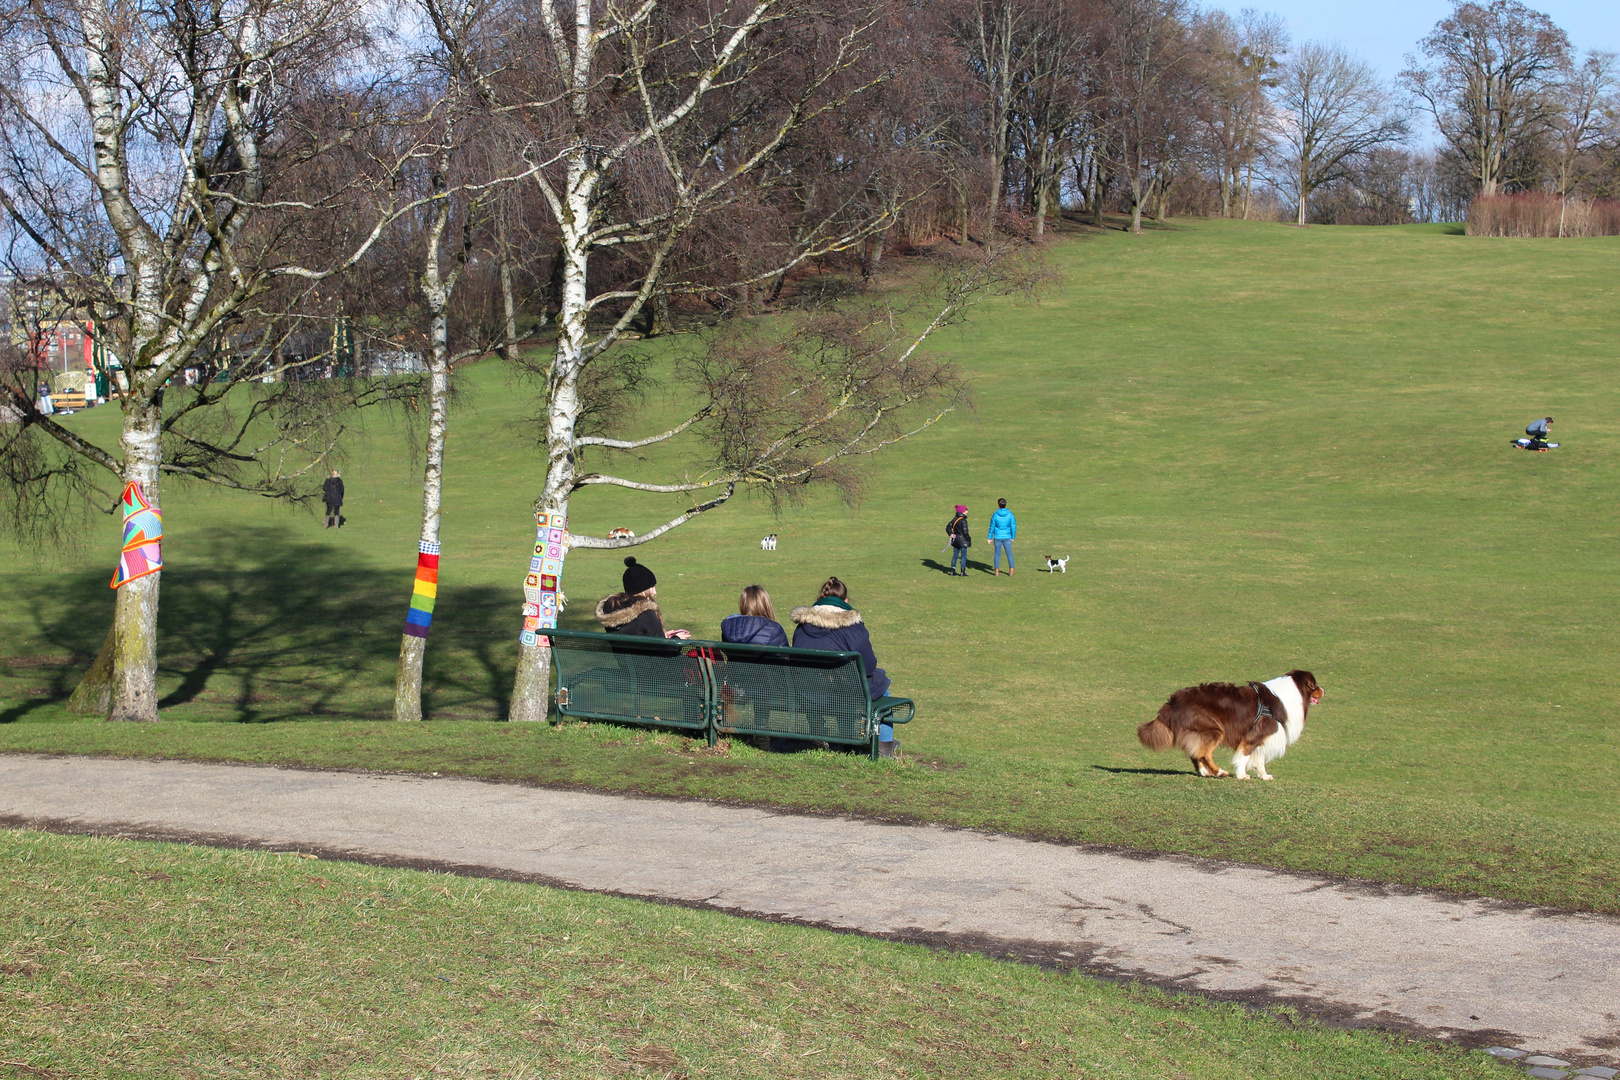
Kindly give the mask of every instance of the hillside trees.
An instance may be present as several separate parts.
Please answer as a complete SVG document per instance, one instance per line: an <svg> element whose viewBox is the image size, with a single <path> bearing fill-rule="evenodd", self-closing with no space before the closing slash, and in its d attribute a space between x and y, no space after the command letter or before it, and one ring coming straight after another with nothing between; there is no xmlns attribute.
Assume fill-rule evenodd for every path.
<svg viewBox="0 0 1620 1080"><path fill-rule="evenodd" d="M304 319L330 313L322 284L360 259L401 209L386 187L367 183L393 166L368 158L359 138L374 116L374 77L344 68L344 58L363 55L370 36L361 5L342 0L262 0L250 5L135 4L126 0L12 0L0 12L5 33L0 81L4 162L0 169L0 204L18 241L11 247L17 271L56 295L62 310L76 312L122 360L122 433L117 447L101 447L32 407L32 394L11 386L11 408L23 418L5 437L3 455L13 507L26 507L52 484L68 483L105 504L116 499L95 477L98 470L122 484L139 483L153 509L161 508L161 479L172 476L273 497L293 497L335 444L344 410L389 392L341 380L238 387L209 373L281 378L279 342ZM74 700L119 720L156 720L156 626L161 573L150 573L117 589L113 629ZM185 392L167 385L187 367L201 371L201 384Z"/></svg>
<svg viewBox="0 0 1620 1080"><path fill-rule="evenodd" d="M1431 114L1449 150L1468 166L1482 195L1490 196L1522 179L1535 166L1528 145L1547 131L1558 106L1553 91L1560 70L1568 66L1570 45L1566 34L1545 15L1513 0L1493 0L1488 4L1461 2L1418 45L1424 61L1412 58L1400 77L1418 103Z"/></svg>
<svg viewBox="0 0 1620 1080"><path fill-rule="evenodd" d="M1209 165L1216 175L1222 217L1233 216L1235 203L1245 218L1249 215L1255 167L1269 149L1275 132L1270 120L1269 92L1277 86L1277 72L1289 42L1280 18L1247 9L1235 18L1220 10L1203 14L1194 25L1203 64L1197 114Z"/></svg>
<svg viewBox="0 0 1620 1080"><path fill-rule="evenodd" d="M868 139L860 156L833 152L853 131L844 117L892 79L894 66L928 60L928 42L892 55L874 51L872 40L892 15L883 3L850 2L800 10L776 0L646 0L633 7L518 0L481 9L479 25L464 36L448 32L443 8L434 20L445 48L479 89L486 123L519 140L530 174L526 185L544 217L544 238L530 256L556 258L555 344L540 366L545 470L534 505L549 520L566 519L574 492L600 484L687 499L684 509L631 540L572 533L573 548L614 548L646 543L727 502L741 488L780 492L823 480L847 482L847 466L938 417L962 392L952 369L921 354L921 338L959 312L983 276L982 263L947 276L946 295L919 331L904 332L895 312L864 306L805 316L787 337L760 335L737 323L680 365L676 376L695 403L691 414L668 430L620 439L639 379L636 359L615 348L659 298L706 303L720 312L744 311L763 291L812 258L855 249L893 223L904 196L878 193L915 160L911 145ZM644 481L586 467L586 455L632 452L684 436L698 445L692 471L670 482ZM514 720L541 720L546 713L547 653L525 632L510 710ZM902 422L914 406L925 407L911 427Z"/></svg>
<svg viewBox="0 0 1620 1080"><path fill-rule="evenodd" d="M1307 43L1296 49L1283 66L1274 96L1283 160L1297 199L1297 225L1306 225L1310 198L1317 189L1348 177L1371 151L1402 141L1408 132L1406 121L1393 107L1386 89L1371 66L1336 46Z"/></svg>

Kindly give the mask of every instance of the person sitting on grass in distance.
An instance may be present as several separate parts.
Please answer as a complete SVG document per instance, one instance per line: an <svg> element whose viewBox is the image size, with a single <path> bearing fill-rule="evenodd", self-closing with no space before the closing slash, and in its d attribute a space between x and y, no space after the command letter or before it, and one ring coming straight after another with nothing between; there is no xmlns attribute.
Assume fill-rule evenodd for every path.
<svg viewBox="0 0 1620 1080"><path fill-rule="evenodd" d="M822 586L817 601L808 607L795 607L790 614L791 621L797 623L792 642L792 648L857 653L862 657L870 695L873 700L888 696L891 681L877 663L868 632L858 611L849 604L847 587L837 577L830 577ZM881 724L879 731L879 750L882 757L893 757L898 747L891 724Z"/></svg>
<svg viewBox="0 0 1620 1080"><path fill-rule="evenodd" d="M767 591L759 585L750 585L743 590L739 599L739 613L725 618L721 624L721 640L725 643L789 647L789 642L784 629L777 621L771 599Z"/></svg>
<svg viewBox="0 0 1620 1080"><path fill-rule="evenodd" d="M971 537L967 519L967 506L956 505L954 514L947 525L947 538L952 550L951 569L947 572L952 576L967 576L967 552L971 545ZM958 573L958 563L960 563L960 572Z"/></svg>
<svg viewBox="0 0 1620 1080"><path fill-rule="evenodd" d="M1554 419L1549 416L1532 421L1525 429L1526 433L1530 440L1530 449L1542 449L1547 448L1550 434L1550 426Z"/></svg>
<svg viewBox="0 0 1620 1080"><path fill-rule="evenodd" d="M626 569L622 577L623 591L603 598L596 607L595 614L606 632L660 638L690 638L690 633L683 629L665 631L656 599L656 578L652 571L631 556L625 558Z"/></svg>
<svg viewBox="0 0 1620 1080"><path fill-rule="evenodd" d="M1003 554L1008 564L1008 577L1014 576L1014 564L1011 544L1016 537L1017 523L1013 514L1007 507L1007 500L1003 498L998 500L998 508L990 519L987 539L993 544L993 564L995 576L1000 577L999 565Z"/></svg>

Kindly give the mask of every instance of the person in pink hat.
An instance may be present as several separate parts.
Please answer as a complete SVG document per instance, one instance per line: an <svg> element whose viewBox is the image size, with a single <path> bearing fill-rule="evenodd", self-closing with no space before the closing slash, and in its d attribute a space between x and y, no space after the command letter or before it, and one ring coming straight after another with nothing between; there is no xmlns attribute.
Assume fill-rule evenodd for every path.
<svg viewBox="0 0 1620 1080"><path fill-rule="evenodd" d="M953 516L947 524L947 537L952 550L952 559L949 573L953 576L967 576L967 552L971 545L971 535L967 520L967 506L957 505Z"/></svg>

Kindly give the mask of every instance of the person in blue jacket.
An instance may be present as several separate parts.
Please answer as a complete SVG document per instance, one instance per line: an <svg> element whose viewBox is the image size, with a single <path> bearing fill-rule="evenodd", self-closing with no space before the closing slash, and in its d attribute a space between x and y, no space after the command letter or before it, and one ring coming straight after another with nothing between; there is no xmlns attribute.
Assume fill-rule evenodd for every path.
<svg viewBox="0 0 1620 1080"><path fill-rule="evenodd" d="M998 500L998 508L990 519L987 538L993 545L993 564L995 576L999 576L999 563L1004 553L1008 564L1009 577L1014 575L1014 563L1011 545L1016 536L1017 525L1015 516L1007 507L1007 500L1003 498Z"/></svg>
<svg viewBox="0 0 1620 1080"><path fill-rule="evenodd" d="M868 632L858 611L849 604L847 587L837 577L830 577L822 586L817 600L809 607L796 607L790 613L791 620L797 624L792 641L792 648L860 653L868 682L869 695L874 700L887 696L891 685L888 675L878 666ZM893 757L898 747L891 724L881 724L879 730L879 756Z"/></svg>
<svg viewBox="0 0 1620 1080"><path fill-rule="evenodd" d="M725 618L721 624L721 640L725 643L789 647L789 641L783 628L777 621L771 599L767 591L759 585L750 585L743 590L739 599L739 613Z"/></svg>

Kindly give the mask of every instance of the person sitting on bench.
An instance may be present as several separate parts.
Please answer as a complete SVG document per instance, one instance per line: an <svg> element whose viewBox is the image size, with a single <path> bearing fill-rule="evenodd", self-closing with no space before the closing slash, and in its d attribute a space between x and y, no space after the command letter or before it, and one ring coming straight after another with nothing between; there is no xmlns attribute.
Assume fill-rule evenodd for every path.
<svg viewBox="0 0 1620 1080"><path fill-rule="evenodd" d="M1532 421L1525 429L1526 433L1530 440L1529 449L1546 449L1549 444L1550 426L1554 419L1549 416Z"/></svg>

